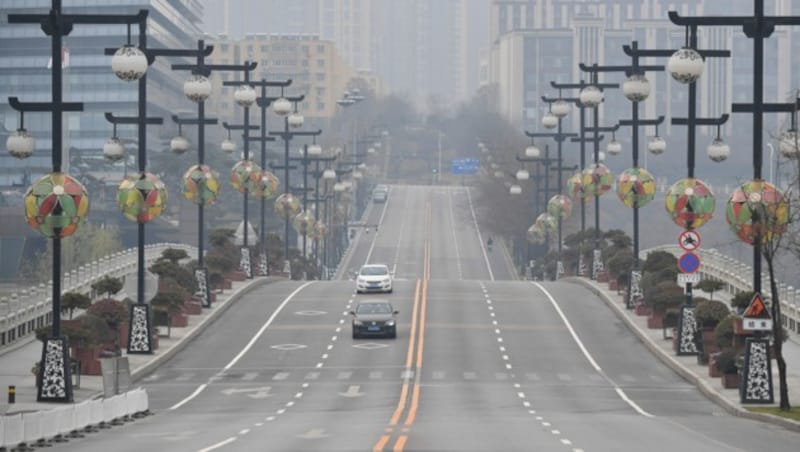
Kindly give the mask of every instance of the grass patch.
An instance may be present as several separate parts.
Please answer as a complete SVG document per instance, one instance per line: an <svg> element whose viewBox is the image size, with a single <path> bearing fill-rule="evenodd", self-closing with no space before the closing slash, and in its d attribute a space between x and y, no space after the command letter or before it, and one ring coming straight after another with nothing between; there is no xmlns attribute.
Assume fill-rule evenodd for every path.
<svg viewBox="0 0 800 452"><path fill-rule="evenodd" d="M800 407L792 407L790 411L782 411L777 407L747 407L748 410L753 412L773 414L774 415L790 419L797 421L800 421Z"/></svg>

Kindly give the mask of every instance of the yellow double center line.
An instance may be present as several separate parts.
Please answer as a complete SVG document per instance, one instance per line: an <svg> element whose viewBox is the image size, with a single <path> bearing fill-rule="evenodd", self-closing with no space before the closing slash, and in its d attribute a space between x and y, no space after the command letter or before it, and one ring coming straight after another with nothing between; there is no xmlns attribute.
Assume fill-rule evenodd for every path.
<svg viewBox="0 0 800 452"><path fill-rule="evenodd" d="M410 336L405 365L405 377L401 390L398 404L383 434L373 448L373 452L382 452L390 441L404 413L406 416L401 429L392 449L393 452L402 452L408 439L408 432L415 420L419 406L421 373L423 358L428 282L430 278L430 241L426 238L423 248L423 278L417 281L415 288ZM431 205L429 200L426 211L426 225L430 230L431 212ZM411 374L413 363L414 379L412 386L407 376Z"/></svg>

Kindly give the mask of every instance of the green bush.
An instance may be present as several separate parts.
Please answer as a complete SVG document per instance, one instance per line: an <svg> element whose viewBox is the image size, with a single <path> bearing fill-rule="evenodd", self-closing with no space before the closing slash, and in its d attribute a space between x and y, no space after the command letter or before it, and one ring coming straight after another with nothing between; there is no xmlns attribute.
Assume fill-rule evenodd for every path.
<svg viewBox="0 0 800 452"><path fill-rule="evenodd" d="M128 320L128 311L124 303L113 299L106 299L95 302L88 308L87 312L104 320L109 328L116 331L122 323Z"/></svg>
<svg viewBox="0 0 800 452"><path fill-rule="evenodd" d="M661 251L656 251L648 254L648 255L642 267L642 272L657 272L665 268L673 268L677 270L677 261L675 256L669 252Z"/></svg>
<svg viewBox="0 0 800 452"><path fill-rule="evenodd" d="M163 251L161 256L159 260L162 259L166 260L174 264L176 264L180 261L188 257L188 255L186 251L182 249L168 248Z"/></svg>
<svg viewBox="0 0 800 452"><path fill-rule="evenodd" d="M107 275L106 276L92 284L91 286L94 291L101 296L105 295L109 297L119 292L123 287L124 283L122 278L117 278Z"/></svg>
<svg viewBox="0 0 800 452"><path fill-rule="evenodd" d="M721 281L710 279L703 279L698 283L694 285L694 288L705 292L710 293L711 299L713 299L713 294L718 291L724 288L726 284Z"/></svg>
<svg viewBox="0 0 800 452"><path fill-rule="evenodd" d="M70 344L80 347L88 347L98 345L104 342L108 339L110 331L104 319L88 313L80 316L73 321L62 322L61 333L69 339Z"/></svg>
<svg viewBox="0 0 800 452"><path fill-rule="evenodd" d="M171 313L178 312L182 307L185 300L189 297L189 293L180 285L174 279L166 278L161 281L159 290L151 301L154 309Z"/></svg>
<svg viewBox="0 0 800 452"><path fill-rule="evenodd" d="M725 303L719 301L703 300L698 302L695 311L695 320L698 326L704 328L713 328L717 326L719 322L725 318L730 314L730 310Z"/></svg>
<svg viewBox="0 0 800 452"><path fill-rule="evenodd" d="M74 311L77 309L86 309L91 305L92 301L88 295L77 292L67 292L61 296L61 312L69 312L69 319L72 319Z"/></svg>
<svg viewBox="0 0 800 452"><path fill-rule="evenodd" d="M731 314L720 321L715 328L714 332L715 334L715 343L720 350L725 350L732 347L734 334L734 323L739 317L735 315Z"/></svg>
<svg viewBox="0 0 800 452"><path fill-rule="evenodd" d="M665 312L669 309L678 307L684 302L685 298L684 292L682 288L673 282L664 281L649 290L644 301L656 312Z"/></svg>
<svg viewBox="0 0 800 452"><path fill-rule="evenodd" d="M159 279L171 279L175 281L192 294L197 291L197 283L193 273L188 267L183 266L164 258L159 258L148 270L159 276Z"/></svg>
<svg viewBox="0 0 800 452"><path fill-rule="evenodd" d="M755 294L755 291L740 291L733 296L731 300L731 306L739 312L743 312L747 308L751 302Z"/></svg>
<svg viewBox="0 0 800 452"><path fill-rule="evenodd" d="M676 309L668 309L664 315L663 324L664 328L670 328L677 327L680 315L680 311Z"/></svg>
<svg viewBox="0 0 800 452"><path fill-rule="evenodd" d="M717 355L716 360L716 367L721 373L730 375L731 374L736 374L738 371L737 360L737 356L734 350L729 349L721 352Z"/></svg>

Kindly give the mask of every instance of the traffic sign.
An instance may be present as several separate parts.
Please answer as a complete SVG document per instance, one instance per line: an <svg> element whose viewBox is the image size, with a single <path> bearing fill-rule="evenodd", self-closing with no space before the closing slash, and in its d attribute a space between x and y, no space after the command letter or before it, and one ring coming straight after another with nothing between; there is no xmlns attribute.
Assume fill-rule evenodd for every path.
<svg viewBox="0 0 800 452"><path fill-rule="evenodd" d="M683 273L693 273L697 271L700 265L700 261L699 257L695 254L688 251L683 253L678 260L678 264L679 270Z"/></svg>
<svg viewBox="0 0 800 452"><path fill-rule="evenodd" d="M685 285L690 283L695 284L699 283L701 279L701 275L698 273L678 273L677 278L677 283L680 285Z"/></svg>
<svg viewBox="0 0 800 452"><path fill-rule="evenodd" d="M692 230L686 230L679 235L678 243L681 248L685 251L694 251L700 247L701 239L699 232Z"/></svg>
<svg viewBox="0 0 800 452"><path fill-rule="evenodd" d="M743 313L742 325L744 329L758 331L768 331L772 329L773 325L773 321L760 293L756 293L748 306Z"/></svg>

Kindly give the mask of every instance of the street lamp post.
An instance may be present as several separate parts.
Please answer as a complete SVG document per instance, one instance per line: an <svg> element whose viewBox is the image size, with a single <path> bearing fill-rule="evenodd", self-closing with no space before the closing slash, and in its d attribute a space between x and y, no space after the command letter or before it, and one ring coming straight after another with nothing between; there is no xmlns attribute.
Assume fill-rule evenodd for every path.
<svg viewBox="0 0 800 452"><path fill-rule="evenodd" d="M112 24L131 25L146 20L147 10L141 10L134 15L63 14L61 0L52 0L49 14L8 14L8 24L38 24L46 35L51 36L51 102L20 102L17 97L9 98L10 107L20 112L51 112L52 151L51 156L53 172L61 177L63 156L63 113L83 111L83 104L79 102L63 102L62 70L63 54L63 37L70 34L74 24ZM47 337L43 344L38 376L42 381L46 379L50 384L37 387L37 401L71 403L73 399L68 338L61 335L61 238L69 236L72 232L65 231L63 227L55 227L51 235L53 250L52 281L52 323L51 336ZM135 79L144 75L147 66L145 61L141 71ZM80 185L83 195L86 190ZM60 195L54 188L54 195ZM59 192L63 193L63 185Z"/></svg>
<svg viewBox="0 0 800 452"><path fill-rule="evenodd" d="M586 167L586 143L597 141L598 137L592 138L586 136L586 124L585 111L589 106L581 102L580 97L575 98L562 98L562 100L574 102L580 111L579 118L579 137L575 138L571 138L571 142L576 142L580 143L580 167L581 173ZM578 266L577 273L579 277L585 275L585 266L583 262L583 237L585 233L586 220L585 203L582 199L580 203L581 209L581 238L580 249L578 257ZM591 85L582 80L578 83L559 83L551 81L551 87L559 90L560 93L562 89L573 89L582 90ZM619 84L603 83L592 84L600 89L613 88L618 88Z"/></svg>
<svg viewBox="0 0 800 452"><path fill-rule="evenodd" d="M534 140L535 134L529 134L529 131L524 133L531 138L531 143L525 150L524 156L516 155L516 160L524 165L526 163L537 163L535 172L531 177L528 173L528 177L533 179L534 183L534 191L532 203L534 215L538 215L543 210L546 212L546 207L542 210L542 206L547 206L547 200L550 195L558 192L558 187L550 188L550 166L554 160L550 158L548 145L545 146L544 153L535 145ZM548 229L545 229L545 251L543 257L549 252L549 241L550 233ZM520 175L518 171L517 180L525 179L525 174ZM543 279L546 279L546 272L543 265ZM530 263L530 255L528 255L528 260Z"/></svg>
<svg viewBox="0 0 800 452"><path fill-rule="evenodd" d="M672 118L671 123L675 125L687 125L687 178L694 179L695 173L696 127L701 125L712 126L720 126L726 122L729 114L724 114L717 118L697 118L697 87L695 82L702 73L702 63L691 59L695 52L700 57L730 57L730 51L724 50L697 50L697 26L687 27L686 48L677 50L669 49L647 50L639 49L635 46L623 46L624 53L632 57L668 57L671 61L675 58L680 61L681 57L687 61L686 68L672 67L668 64L666 69L673 74L673 78L689 85L688 108L687 118ZM678 355L697 355L698 351L695 339L696 331L692 293L692 283L687 283L685 301L680 311L678 323ZM686 227L689 231L694 229L693 221L689 221ZM689 55L688 59L683 55Z"/></svg>
<svg viewBox="0 0 800 452"><path fill-rule="evenodd" d="M261 115L260 136L249 137L250 141L259 142L261 146L260 165L263 171L266 171L267 165L266 157L267 151L266 146L267 142L276 141L275 137L267 136L267 108L274 102L282 98L278 96L267 96L267 87L275 87L286 88L292 84L292 80L288 79L283 81L268 81L263 78L259 81L253 81L249 83L253 86L262 88L260 94L255 100L260 110ZM259 239L260 246L259 269L260 276L267 276L269 267L267 259L266 238L266 197L260 196L260 216Z"/></svg>
<svg viewBox="0 0 800 452"><path fill-rule="evenodd" d="M563 190L562 171L564 168L562 164L563 159L562 150L562 144L568 138L577 137L576 133L564 133L562 127L562 121L568 112L569 105L560 97L552 100L542 96L542 100L550 105L550 111L552 115L557 121L557 131L554 133L536 133L524 132L529 137L546 137L553 138L557 144L557 158L556 156L557 171L556 194L561 195ZM558 279L563 271L562 254L562 216L560 215L556 218L558 227L557 237L558 241L557 250L556 279Z"/></svg>
<svg viewBox="0 0 800 452"><path fill-rule="evenodd" d="M619 125L632 127L632 169L639 169L639 126L651 125L656 126L663 122L664 116L654 120L643 120L639 118L639 103L649 97L650 87L645 75L646 71L664 71L664 66L652 66L640 65L638 55L634 51L639 48L637 41L633 41L630 47L634 52L631 56L632 61L631 65L615 66L602 66L594 65L590 67L581 64L581 70L589 72L622 72L630 75L622 87L624 95L632 102L632 115L630 120L620 120ZM641 277L639 257L639 204L633 204L633 259L630 276L628 282L628 292L625 300L627 309L632 309L633 301L641 296L641 290L639 284Z"/></svg>
<svg viewBox="0 0 800 452"><path fill-rule="evenodd" d="M764 0L754 0L754 12L753 16L735 17L705 16L701 17L681 17L677 12L669 11L669 18L674 24L691 28L694 35L698 26L741 26L745 35L753 40L754 47L753 60L753 103L733 103L733 113L751 113L753 117L752 143L753 179L762 180L763 150L763 116L765 112L788 111L779 104L765 104L763 99L764 83L764 40L770 37L776 26L800 26L800 16L765 16L764 7ZM760 338L746 340L744 380L740 386L740 398L743 403L772 403L774 398L769 360L768 340ZM761 292L762 265L761 258L760 240L755 240L753 246L753 289L757 294ZM757 366L752 366L751 353L759 350L761 356L766 355L764 362L759 361ZM761 387L760 376L766 376L767 387ZM779 300L773 300L773 305L777 304ZM781 321L775 317L774 322ZM773 306L773 313L777 309Z"/></svg>

